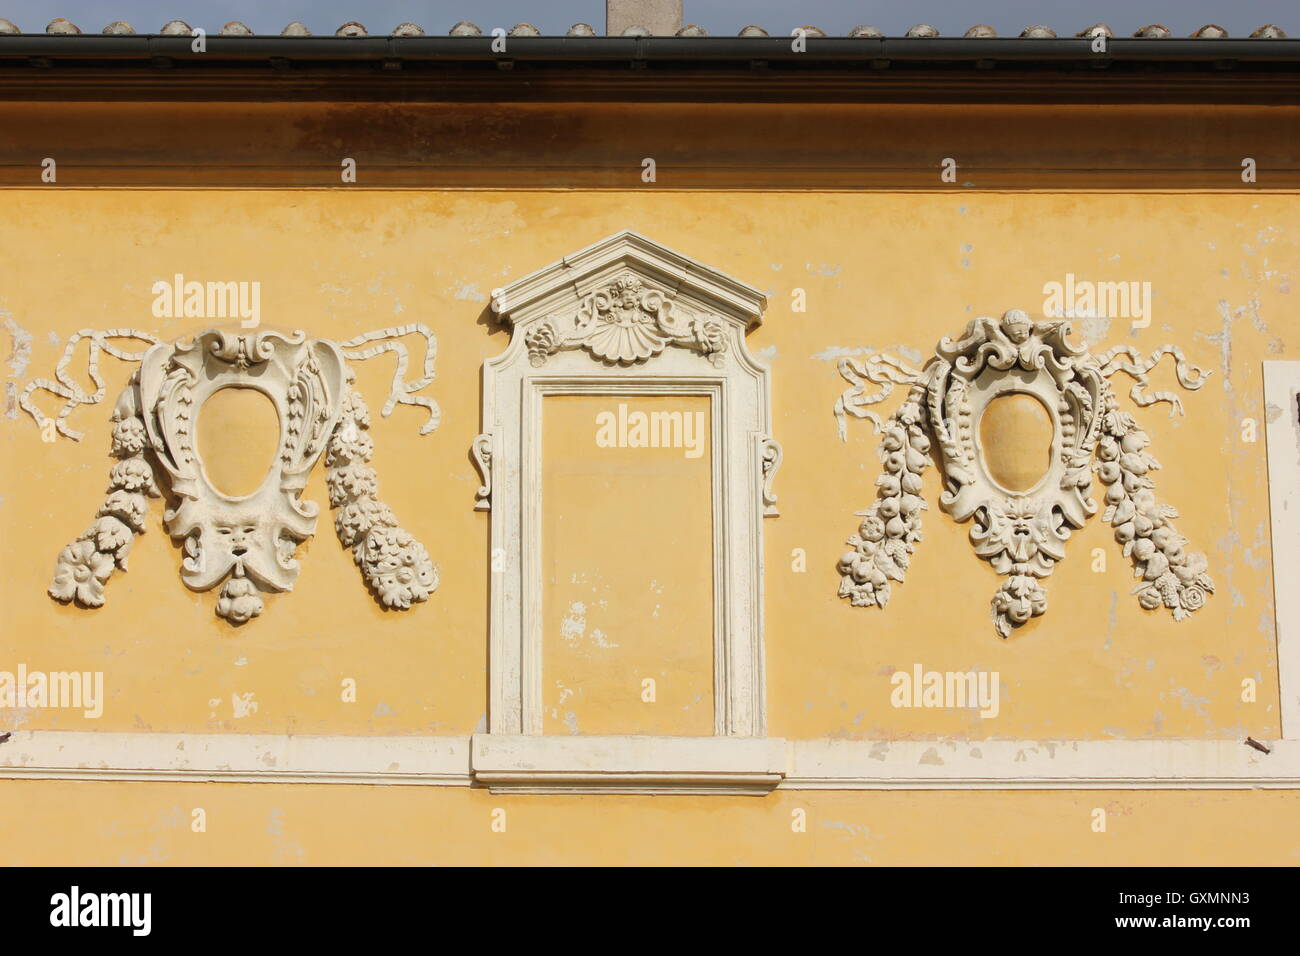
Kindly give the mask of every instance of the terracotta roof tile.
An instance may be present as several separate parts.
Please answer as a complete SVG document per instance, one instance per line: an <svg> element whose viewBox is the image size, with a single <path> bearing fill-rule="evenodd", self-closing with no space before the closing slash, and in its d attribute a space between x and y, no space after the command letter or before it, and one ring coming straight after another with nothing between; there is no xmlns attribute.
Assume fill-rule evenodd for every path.
<svg viewBox="0 0 1300 956"><path fill-rule="evenodd" d="M84 32L67 18L59 17L49 23L43 32L53 35L78 35ZM1139 29L1132 35L1137 38L1160 39L1174 37L1173 30L1161 24L1150 24ZM190 35L194 32L186 21L175 19L167 22L158 29L158 34L168 36ZM1205 24L1189 36L1200 39L1229 39L1228 31L1216 24ZM483 30L470 21L459 21L448 32L449 36L483 37ZM1274 24L1265 24L1251 33L1251 39L1286 39L1286 32ZM422 25L405 21L392 29L390 36L415 37L427 35ZM347 21L333 35L344 38L370 36L365 27L357 21ZM1073 34L1076 38L1115 37L1114 32L1105 23L1099 23ZM1050 39L1058 37L1056 30L1044 25L1032 25L1018 35L1023 38ZM747 25L736 35L743 37L787 36L795 31L777 30L775 35L759 25ZM218 33L227 36L255 36L254 31L240 21L230 21ZM938 29L928 24L918 24L907 31L905 36L911 38L929 38L942 36ZM103 35L129 35L137 32L128 22L116 20L103 27ZM846 36L861 38L881 38L886 35L874 26L862 25L853 28ZM965 38L997 37L997 32L987 24L977 24L961 34ZM588 23L576 23L564 35L572 37L595 37L601 35ZM543 36L542 32L529 23L518 23L508 33L513 37ZM292 21L281 32L280 36L312 36L311 32L301 21ZM11 20L0 17L0 35L18 35L25 32ZM710 34L697 25L685 25L675 35L683 37L704 37ZM816 25L796 27L811 39L830 35ZM622 36L651 36L650 30L632 25L623 32Z"/></svg>

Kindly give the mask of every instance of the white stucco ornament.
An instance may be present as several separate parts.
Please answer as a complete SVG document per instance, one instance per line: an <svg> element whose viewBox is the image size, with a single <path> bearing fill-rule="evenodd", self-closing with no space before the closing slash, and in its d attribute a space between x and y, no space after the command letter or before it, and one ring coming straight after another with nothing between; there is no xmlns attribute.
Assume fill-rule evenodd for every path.
<svg viewBox="0 0 1300 956"><path fill-rule="evenodd" d="M104 585L115 569L124 569L133 538L145 530L150 497L168 496L163 527L182 544L181 578L195 592L220 587L215 614L238 626L263 613L265 594L290 591L299 572L296 547L314 534L319 505L300 496L318 459L325 457L330 501L340 542L351 551L365 582L384 606L403 610L426 599L437 586L438 575L423 546L399 525L391 510L379 500L367 407L353 386L348 360L363 360L392 350L399 360L384 415L399 403L424 406L429 412L425 433L438 425L438 409L431 399L413 394L432 380L436 343L427 327L411 325L366 334L341 343L268 329L213 328L168 345L139 330L83 330L70 340L53 380L36 380L26 387L20 402L44 429L47 421L68 438L82 437L66 427L66 416L79 405L101 402L105 387L96 365L101 351L140 365L119 397L113 416L112 455L119 460L111 472L109 493L91 526L59 554L49 595L57 600L94 608L104 604ZM210 396L227 387L254 389L271 401L279 420L279 435L274 461L260 485L250 495L230 495L213 486L195 437L196 418ZM67 373L67 365L82 338L91 341L88 371L98 390L88 396ZM404 381L409 355L400 338L416 332L426 339L424 375L414 383ZM56 419L48 420L30 398L39 389L67 399ZM146 351L129 354L111 343L122 337L154 342Z"/></svg>
<svg viewBox="0 0 1300 956"><path fill-rule="evenodd" d="M995 630L1002 638L1047 610L1047 594L1041 583L1065 555L1065 541L1099 509L1090 496L1093 473L1107 486L1104 513L1140 581L1134 591L1143 609L1167 608L1178 621L1199 609L1213 589L1204 554L1192 553L1172 522L1178 511L1156 500L1151 473L1160 466L1147 450L1149 438L1119 404L1109 378L1120 370L1136 379L1129 396L1139 408L1164 401L1181 414L1180 400L1169 391L1146 395L1147 373L1166 355L1174 356L1179 384L1192 391L1201 387L1209 373L1187 363L1178 347L1164 345L1144 360L1132 346L1118 346L1099 356L1068 341L1069 321L1032 322L1025 312L1013 309L1000 318L973 319L957 342L945 337L920 371L887 352L862 360L842 358L838 370L851 385L835 403L842 438L847 415L871 419L883 437L879 452L885 471L877 481L877 499L866 511L839 564L840 594L856 606L886 606L894 583L902 582L921 532L922 474L934 454L942 473L941 508L957 521L973 520L970 536L976 552L1006 578L990 603ZM995 398L1024 393L1039 400L1051 419L1052 435L1049 464L1036 485L1022 492L1006 488L992 476L979 435L980 416ZM885 421L868 408L888 397L897 384L909 387L903 405Z"/></svg>

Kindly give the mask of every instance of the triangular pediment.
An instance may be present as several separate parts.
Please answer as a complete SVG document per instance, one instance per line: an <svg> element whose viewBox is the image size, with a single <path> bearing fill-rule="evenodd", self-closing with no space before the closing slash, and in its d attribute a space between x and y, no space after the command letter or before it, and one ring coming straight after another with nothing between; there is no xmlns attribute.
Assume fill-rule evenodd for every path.
<svg viewBox="0 0 1300 956"><path fill-rule="evenodd" d="M767 297L754 287L633 231L625 230L610 236L492 292L492 309L506 325L518 329L539 321L572 314L584 300L628 275L640 281L645 288L661 293L678 312L693 315L710 315L738 326L742 333L760 324Z"/></svg>

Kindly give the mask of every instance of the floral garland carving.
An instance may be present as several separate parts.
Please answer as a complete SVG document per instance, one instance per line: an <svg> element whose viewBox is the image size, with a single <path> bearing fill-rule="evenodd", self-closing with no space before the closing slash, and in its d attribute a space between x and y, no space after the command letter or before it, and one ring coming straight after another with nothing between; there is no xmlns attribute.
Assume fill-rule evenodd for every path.
<svg viewBox="0 0 1300 956"><path fill-rule="evenodd" d="M363 399L351 386L354 376L349 375L349 384L344 396L340 419L332 434L326 452L327 482L331 507L337 510L335 527L340 543L351 551L364 579L385 607L406 610L416 603L426 601L439 582L439 576L423 545L399 525L391 509L379 500L377 475L369 463L373 450L373 442L369 435L369 411Z"/></svg>
<svg viewBox="0 0 1300 956"><path fill-rule="evenodd" d="M1204 605L1214 586L1204 554L1186 552L1187 541L1177 531L1171 519L1178 517L1177 508L1157 502L1149 473L1161 466L1146 450L1150 440L1131 415L1117 410L1111 405L1104 417L1104 435L1098 447L1098 460L1094 465L1102 482L1108 485L1103 519L1112 525L1116 539L1133 563L1135 576L1142 580L1134 590L1142 607L1150 611L1165 606L1179 622Z"/></svg>
<svg viewBox="0 0 1300 956"><path fill-rule="evenodd" d="M1096 356L1068 341L1068 321L1032 322L1024 312L1012 309L1000 319L975 318L957 341L944 339L921 371L884 352L864 360L842 359L838 370L850 385L834 404L842 438L847 416L871 419L883 437L879 451L884 467L875 502L848 543L854 548L839 559L840 594L856 606L886 606L892 582L902 582L920 532L920 478L932 446L937 448L944 486L940 506L957 521L972 519L970 537L976 553L1006 577L989 604L996 632L1003 637L1047 610L1047 596L1041 582L1065 556L1065 540L1098 509L1089 496L1094 469L1107 488L1105 519L1142 580L1134 592L1143 609L1168 608L1179 622L1203 605L1213 587L1204 554L1191 553L1171 522L1178 511L1156 500L1150 472L1160 466L1146 450L1150 440L1130 414L1120 411L1110 377L1121 370L1136 380L1129 395L1138 407L1168 402L1172 414L1183 412L1178 396L1166 391L1147 394L1147 374L1166 356L1173 356L1178 383L1189 391L1201 388L1208 374L1187 362L1179 348L1166 344L1145 359L1127 345ZM1011 392L1027 392L1042 400L1054 423L1053 455L1046 474L1030 492L1016 494L1001 487L985 470L974 426L989 401ZM908 398L886 423L871 409L901 384L909 385Z"/></svg>
<svg viewBox="0 0 1300 956"><path fill-rule="evenodd" d="M920 512L927 508L921 496L923 471L929 463L930 440L925 430L924 390L913 386L905 403L878 429L884 434L877 452L885 471L877 480L877 500L864 512L857 513L862 519L857 532L846 541L854 549L841 556L838 567L842 577L838 596L849 598L853 606L886 606L891 596L891 582L902 583L917 541L922 537Z"/></svg>
<svg viewBox="0 0 1300 956"><path fill-rule="evenodd" d="M109 493L92 525L59 554L49 594L56 600L92 608L104 605L104 585L115 569L124 569L134 536L144 532L149 497L159 497L164 483L176 505L165 510L164 526L182 545L181 575L186 585L201 592L221 584L214 612L234 625L243 624L264 612L264 594L291 590L298 571L296 547L314 533L317 505L299 498L317 459L326 453L331 505L341 509L335 526L367 583L385 607L405 609L428 598L437 585L437 573L422 545L396 523L390 510L377 499L377 477L368 463L373 448L366 405L351 386L355 376L343 358L361 361L393 351L399 359L383 414L400 404L421 406L430 412L421 434L437 426L440 414L434 400L414 393L432 381L436 342L426 326L415 324L365 333L338 346L327 340L308 340L304 333L211 329L169 345L137 329L83 330L70 338L52 380L36 379L25 388L19 403L43 429L50 421L31 401L32 392L43 389L66 400L54 422L58 432L76 441L83 437L64 421L78 405L102 402L106 390L97 362L101 352L141 365L119 397L114 415L112 454L119 460L111 472ZM210 486L193 439L194 418L207 397L222 387L256 388L271 399L283 427L276 462L258 490L243 497L229 497ZM82 338L91 341L87 370L96 390L88 395L67 373L74 350ZM407 383L408 351L398 339L414 332L426 338L423 376ZM108 341L125 336L155 343L146 352L128 353Z"/></svg>
<svg viewBox="0 0 1300 956"><path fill-rule="evenodd" d="M52 583L48 590L51 597L62 603L75 602L82 607L97 608L103 606L105 585L115 569L127 570L127 557L136 535L144 533L149 497L160 497L152 466L146 457L148 442L144 425L132 400L134 394L129 388L114 411L111 453L118 460L111 470L107 497L99 509L94 522L58 554Z"/></svg>

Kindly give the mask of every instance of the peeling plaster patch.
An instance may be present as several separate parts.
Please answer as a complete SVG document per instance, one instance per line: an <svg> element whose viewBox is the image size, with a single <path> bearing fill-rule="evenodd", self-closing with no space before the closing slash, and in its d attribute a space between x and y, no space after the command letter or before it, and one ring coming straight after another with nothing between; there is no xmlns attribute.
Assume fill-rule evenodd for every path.
<svg viewBox="0 0 1300 956"><path fill-rule="evenodd" d="M783 268L783 264L775 263L770 264L770 268L775 271L779 271Z"/></svg>
<svg viewBox="0 0 1300 956"><path fill-rule="evenodd" d="M823 361L836 361L843 357L874 354L876 349L865 346L853 348L848 348L840 346L830 346L820 352L812 354L811 358Z"/></svg>
<svg viewBox="0 0 1300 956"><path fill-rule="evenodd" d="M476 283L463 282L452 291L453 297L462 300L467 300L475 302L484 302L487 298L485 294L480 292Z"/></svg>
<svg viewBox="0 0 1300 956"><path fill-rule="evenodd" d="M233 662L234 666L239 667L246 666L247 662L246 656L241 656Z"/></svg>
<svg viewBox="0 0 1300 956"><path fill-rule="evenodd" d="M577 721L575 713L571 711L565 713L564 722L569 730L570 734L576 736L580 734L580 730Z"/></svg>
<svg viewBox="0 0 1300 956"><path fill-rule="evenodd" d="M232 693L231 699L233 712L233 718L237 719L245 717L258 711L258 703L253 692L247 692L242 694Z"/></svg>
<svg viewBox="0 0 1300 956"><path fill-rule="evenodd" d="M1197 716L1208 717L1207 707L1210 702L1209 697L1194 695L1188 688L1180 687L1174 691L1174 696L1178 698L1184 708L1193 710Z"/></svg>
<svg viewBox="0 0 1300 956"><path fill-rule="evenodd" d="M1265 416L1267 424L1274 424L1283 413L1283 409L1274 403L1268 402L1265 406Z"/></svg>
<svg viewBox="0 0 1300 956"><path fill-rule="evenodd" d="M778 356L777 346L773 344L758 350L754 353L757 357L766 361L770 361Z"/></svg>
<svg viewBox="0 0 1300 956"><path fill-rule="evenodd" d="M561 623L561 637L571 646L576 645L581 638L585 636L586 628L586 605L582 602L571 602L568 614Z"/></svg>
<svg viewBox="0 0 1300 956"><path fill-rule="evenodd" d="M887 743L883 741L878 741L872 745L871 749L868 755L870 759L884 761L888 755L889 747Z"/></svg>
<svg viewBox="0 0 1300 956"><path fill-rule="evenodd" d="M1086 344L1093 344L1105 341L1110 337L1111 319L1107 317L1087 317L1079 321L1080 335Z"/></svg>
<svg viewBox="0 0 1300 956"><path fill-rule="evenodd" d="M919 761L920 764L943 765L945 761L940 757L936 748L932 747L924 752Z"/></svg>
<svg viewBox="0 0 1300 956"><path fill-rule="evenodd" d="M1233 387L1231 381L1232 361L1232 324L1235 318L1226 299L1220 299L1217 305L1217 310L1222 318L1221 332L1205 334L1207 340L1219 346L1221 367L1223 372L1222 383L1224 392L1231 392Z"/></svg>
<svg viewBox="0 0 1300 956"><path fill-rule="evenodd" d="M983 757L982 750L977 747L973 747L969 752L969 756L975 759L982 759Z"/></svg>
<svg viewBox="0 0 1300 956"><path fill-rule="evenodd" d="M375 717L383 717L392 716L394 713L393 709L384 702L379 702L376 706L372 714Z"/></svg>
<svg viewBox="0 0 1300 956"><path fill-rule="evenodd" d="M6 317L3 324L11 339L11 353L7 360L10 368L9 378L20 379L25 376L31 359L32 345L32 335L23 328L5 311Z"/></svg>
<svg viewBox="0 0 1300 956"><path fill-rule="evenodd" d="M1262 571L1268 568L1268 556L1270 548L1270 537L1266 525L1262 521L1256 524L1255 539L1251 547L1244 548L1241 552L1242 560L1251 568Z"/></svg>
<svg viewBox="0 0 1300 956"><path fill-rule="evenodd" d="M968 207L965 205L961 205L958 210L959 214L964 215L968 214Z"/></svg>
<svg viewBox="0 0 1300 956"><path fill-rule="evenodd" d="M815 266L811 263L806 263L805 269L810 273L826 277L833 277L839 274L843 270L841 266L825 263Z"/></svg>
<svg viewBox="0 0 1300 956"><path fill-rule="evenodd" d="M871 834L869 828L864 825L847 823L840 821L823 821L818 825L830 829L843 831L842 841L854 841L859 838L869 841ZM853 848L852 852L859 863L872 863L872 859L859 849Z"/></svg>
<svg viewBox="0 0 1300 956"><path fill-rule="evenodd" d="M47 335L47 341L53 346L57 348L61 345L61 338L56 332L50 331Z"/></svg>
<svg viewBox="0 0 1300 956"><path fill-rule="evenodd" d="M19 416L18 391L15 382L5 382L5 417L11 419L15 419Z"/></svg>

